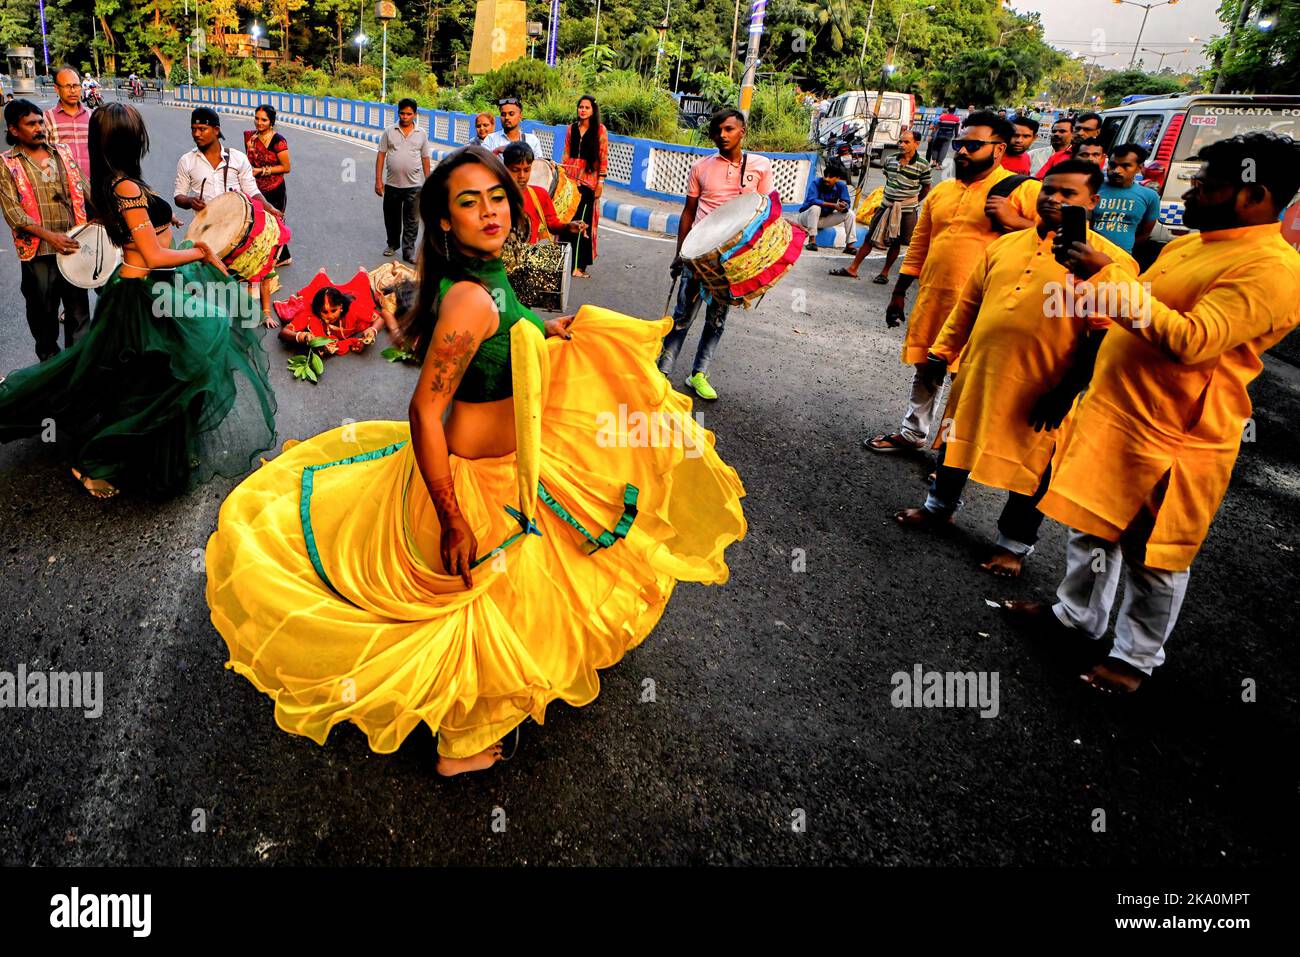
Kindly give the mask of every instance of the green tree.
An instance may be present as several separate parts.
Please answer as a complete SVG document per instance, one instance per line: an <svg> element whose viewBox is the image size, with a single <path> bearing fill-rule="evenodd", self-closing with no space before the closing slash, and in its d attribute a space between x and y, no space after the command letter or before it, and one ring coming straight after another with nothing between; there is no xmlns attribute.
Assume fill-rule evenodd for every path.
<svg viewBox="0 0 1300 957"><path fill-rule="evenodd" d="M1104 105L1111 106L1118 104L1125 96L1136 94L1176 94L1185 91L1185 84L1173 76L1150 74L1137 70L1126 70L1110 74L1095 84L1096 91L1102 98Z"/></svg>
<svg viewBox="0 0 1300 957"><path fill-rule="evenodd" d="M1231 59L1225 60L1229 44L1229 33L1236 22L1242 0L1223 0L1218 9L1219 18L1225 25L1224 35L1206 45L1206 54L1215 65L1208 72L1211 87L1220 68L1224 76L1223 91L1270 93L1300 93L1300 0L1255 0L1256 13L1238 33L1237 40ZM1260 14L1267 14L1272 21L1271 28L1261 29L1258 24Z"/></svg>

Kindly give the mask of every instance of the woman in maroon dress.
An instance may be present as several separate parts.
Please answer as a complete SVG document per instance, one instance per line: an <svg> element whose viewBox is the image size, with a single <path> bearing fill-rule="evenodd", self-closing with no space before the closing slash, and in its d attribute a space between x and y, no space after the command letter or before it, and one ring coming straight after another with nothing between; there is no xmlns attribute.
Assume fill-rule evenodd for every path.
<svg viewBox="0 0 1300 957"><path fill-rule="evenodd" d="M287 201L285 177L290 171L291 165L288 145L284 137L275 130L276 109L268 104L260 104L255 112L255 130L244 131L245 151L253 168L256 182L260 191L281 213L285 210ZM286 244L281 249L276 263L277 267L290 265L291 259L289 248Z"/></svg>

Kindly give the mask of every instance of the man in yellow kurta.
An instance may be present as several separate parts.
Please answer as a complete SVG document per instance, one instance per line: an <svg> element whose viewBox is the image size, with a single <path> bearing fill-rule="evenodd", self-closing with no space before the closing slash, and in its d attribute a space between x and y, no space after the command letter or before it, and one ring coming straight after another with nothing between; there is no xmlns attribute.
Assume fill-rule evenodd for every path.
<svg viewBox="0 0 1300 957"><path fill-rule="evenodd" d="M1076 295L1091 294L1115 321L1098 354L1094 377L1056 457L1051 485L1039 508L1070 527L1066 570L1054 604L1008 603L1009 610L1098 640L1105 632L1118 585L1121 553L1128 580L1108 658L1082 677L1105 691L1132 691L1165 659L1163 648L1175 624L1186 589L1190 567L1224 495L1252 407L1246 386L1262 371L1261 355L1300 323L1300 254L1282 239L1278 218L1300 186L1300 144L1288 137L1256 131L1211 143L1199 152L1201 167L1184 196L1184 223L1202 232L1173 240L1137 282L1098 250L1075 244L1071 271L1090 280L1076 285Z"/></svg>
<svg viewBox="0 0 1300 957"><path fill-rule="evenodd" d="M961 494L968 478L1010 492L998 523L999 533L993 555L981 567L1000 575L1015 577L1035 545L1043 516L1036 505L1047 489L1057 430L1091 376L1093 362L1109 319L1099 314L1077 315L1067 270L1055 257L1053 248L1061 223L1063 203L1093 210L1102 184L1102 169L1091 163L1071 159L1056 165L1045 177L1037 203L1038 227L1005 235L991 243L970 277L929 353L924 375L935 383L961 358L961 374L955 378L937 443L944 451L924 505L899 511L895 520L906 526L929 527L947 523L961 505ZM1087 242L1132 277L1139 273L1135 260L1116 245L1088 229Z"/></svg>
<svg viewBox="0 0 1300 957"><path fill-rule="evenodd" d="M916 366L908 409L898 432L866 439L864 445L877 452L897 452L922 448L931 426L941 382L933 384L920 373L931 346L952 309L966 281L990 243L1004 233L1034 226L1039 181L1017 176L1001 166L1002 157L1014 130L1005 117L989 112L974 112L965 119L960 137L953 142L956 177L934 187L925 200L886 312L886 323L892 327L901 323L907 290L919 276L920 291L909 316L902 356L903 363Z"/></svg>

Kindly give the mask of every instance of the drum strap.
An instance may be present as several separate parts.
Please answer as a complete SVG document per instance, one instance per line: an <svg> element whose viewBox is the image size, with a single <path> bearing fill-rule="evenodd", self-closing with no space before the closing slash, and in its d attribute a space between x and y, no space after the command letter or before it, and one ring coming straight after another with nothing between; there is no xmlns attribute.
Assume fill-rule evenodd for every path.
<svg viewBox="0 0 1300 957"><path fill-rule="evenodd" d="M228 179L230 170L229 157L228 152L223 149L222 154L222 161L225 165L224 167L222 192L228 191ZM200 190L199 199L203 201L207 177L205 176L200 184Z"/></svg>

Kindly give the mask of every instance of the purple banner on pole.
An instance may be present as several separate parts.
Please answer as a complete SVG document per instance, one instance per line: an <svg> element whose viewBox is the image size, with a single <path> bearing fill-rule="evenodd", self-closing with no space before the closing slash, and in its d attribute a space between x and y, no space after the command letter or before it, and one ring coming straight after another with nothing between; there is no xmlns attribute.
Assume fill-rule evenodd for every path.
<svg viewBox="0 0 1300 957"><path fill-rule="evenodd" d="M49 75L49 58L47 32L44 3L44 0L40 0L39 5L44 61L45 73Z"/></svg>
<svg viewBox="0 0 1300 957"><path fill-rule="evenodd" d="M559 0L551 0L546 61L547 65L554 67L557 59L556 55L559 12Z"/></svg>

